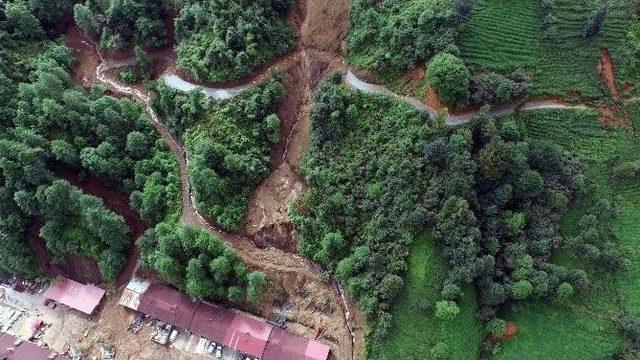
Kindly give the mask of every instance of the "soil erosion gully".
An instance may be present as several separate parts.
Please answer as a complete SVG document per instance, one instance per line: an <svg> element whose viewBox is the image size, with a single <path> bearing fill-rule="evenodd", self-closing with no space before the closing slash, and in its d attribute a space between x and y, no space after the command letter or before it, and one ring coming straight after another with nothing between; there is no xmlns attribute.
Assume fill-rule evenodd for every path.
<svg viewBox="0 0 640 360"><path fill-rule="evenodd" d="M95 45L83 40L82 45L91 48L100 59L95 71L95 78L115 93L132 98L141 104L151 119L154 127L167 143L179 166L181 186L182 222L189 224L196 225L207 229L219 237L229 246L235 249L240 257L251 266L263 270L267 275L274 274L278 276L296 274L325 290L339 306L340 317L350 341L346 343L338 342L340 348L344 347L345 355L354 360L356 351L362 343L363 335L362 326L353 325L361 318L357 309L347 297L343 289L337 281L333 280L328 284L322 280L322 269L311 261L296 254L284 252L271 246L259 248L250 237L226 232L204 216L197 210L188 175L189 160L188 153L183 146L164 125L150 104L151 94L144 89L134 86L128 86L115 79L112 70L135 65L135 59L131 58L120 60L106 60ZM198 88L211 100L226 100L265 80L275 71L284 71L296 66L302 66L305 70L306 84L304 90L307 99L305 109L298 109L297 118L285 140L284 151L279 161L286 161L294 132L300 126L301 118L308 117L308 111L312 89L310 85L312 75L310 69L315 58L328 65L331 72L339 71L345 73L344 82L353 89L393 97L409 103L418 109L434 116L438 115L437 111L417 99L396 94L384 86L368 83L362 80L346 67L343 56L339 53L317 49L308 49L304 44L251 76L242 84L226 87L208 87L195 84L168 70L161 77L167 86L182 91L190 91ZM520 110L551 109L585 109L590 107L581 104L571 105L545 100L528 102L523 104L508 104L490 109L487 114L491 116L510 114ZM456 115L445 115L445 122L450 125L459 125L467 122L479 112L470 112Z"/></svg>

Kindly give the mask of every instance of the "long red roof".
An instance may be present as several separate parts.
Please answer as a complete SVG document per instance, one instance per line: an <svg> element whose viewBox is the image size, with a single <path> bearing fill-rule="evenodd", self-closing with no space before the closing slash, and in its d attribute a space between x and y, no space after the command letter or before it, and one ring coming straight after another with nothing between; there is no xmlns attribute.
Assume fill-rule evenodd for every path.
<svg viewBox="0 0 640 360"><path fill-rule="evenodd" d="M58 303L63 304L87 314L92 314L95 309L99 304L105 294L105 290L92 285L85 285L70 279L60 276L55 281L51 287L44 292L44 297Z"/></svg>
<svg viewBox="0 0 640 360"><path fill-rule="evenodd" d="M188 331L208 339L217 343L223 343L228 329L230 326L235 316L235 312L219 306L205 303L201 303L198 307Z"/></svg>
<svg viewBox="0 0 640 360"><path fill-rule="evenodd" d="M0 332L0 359L13 360L70 360L66 355L58 355L52 358L54 352L49 349L41 347L31 342L26 341L22 341L17 345L15 345L18 340L18 338L7 333Z"/></svg>
<svg viewBox="0 0 640 360"><path fill-rule="evenodd" d="M289 332L272 326L263 321L236 311L212 304L203 302L196 302L185 295L160 283L149 287L141 297L138 311L210 340L233 348L243 353L266 360L327 360L329 353L329 347L316 341L305 339Z"/></svg>
<svg viewBox="0 0 640 360"><path fill-rule="evenodd" d="M261 358L264 352L273 327L266 323L237 312L230 326L227 330L224 343L244 353Z"/></svg>
<svg viewBox="0 0 640 360"><path fill-rule="evenodd" d="M188 297L182 293L160 284L156 284L149 287L145 293L141 297L138 311L183 329L188 329L190 325L197 307L197 303L193 301Z"/></svg>
<svg viewBox="0 0 640 360"><path fill-rule="evenodd" d="M301 337L282 329L274 328L271 334L262 358L262 360L327 360L330 350L328 346L313 340L309 340Z"/></svg>

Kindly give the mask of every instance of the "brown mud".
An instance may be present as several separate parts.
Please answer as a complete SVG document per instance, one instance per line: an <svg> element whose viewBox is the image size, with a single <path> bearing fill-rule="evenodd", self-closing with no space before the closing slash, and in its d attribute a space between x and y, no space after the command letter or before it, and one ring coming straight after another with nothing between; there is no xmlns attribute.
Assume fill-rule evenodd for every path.
<svg viewBox="0 0 640 360"><path fill-rule="evenodd" d="M363 359L364 320L354 304L346 297L335 281L326 282L319 267L301 256L279 250L295 251L296 244L293 229L286 217L287 205L304 190L304 183L298 174L301 158L308 141L310 125L309 112L312 90L330 73L345 69L342 57L325 49L335 49L334 44L321 45L322 41L343 43L347 28L349 1L298 1L296 13L289 16L293 23L303 28L294 52L278 60L263 72L249 76L252 82L267 78L274 69L281 69L287 93L278 111L281 118L281 143L274 147L271 175L260 186L252 198L246 224L258 224L245 226L242 234L232 234L221 231L210 221L199 214L193 203L187 173L188 160L182 147L164 127L149 104L149 96L145 90L121 84L109 72L108 62L98 53L91 55L78 47L86 47L85 43L71 39L69 43L80 56L80 69L92 68L83 61L95 64L98 57L98 66L93 68L95 80L106 85L115 95L132 97L143 105L153 121L153 125L167 142L179 163L182 186L183 222L204 227L233 247L250 268L262 270L266 274L270 285L265 299L251 310L267 318L278 312L284 301L292 306L287 315L288 323L295 332L312 337L319 319L323 325L318 339L331 346L334 359ZM337 34L326 33L322 25L326 18L317 18L319 15L331 17L341 24L332 28ZM313 11L316 18L309 18L307 11ZM248 235L248 228L253 228L255 236ZM264 248L258 248L255 243L261 241Z"/></svg>
<svg viewBox="0 0 640 360"><path fill-rule="evenodd" d="M46 276L55 277L60 275L82 283L91 283L95 284L102 283L101 276L96 262L88 258L76 255L68 255L63 259L56 259L51 251L46 246L46 242L40 235L40 231L44 223L42 219L38 218L33 221L27 229L27 235L39 267Z"/></svg>
<svg viewBox="0 0 640 360"><path fill-rule="evenodd" d="M615 67L609 53L608 49L604 48L600 49L601 58L598 63L597 68L598 72L601 76L604 83L608 88L613 104L603 103L599 106L601 113L599 120L601 124L604 128L621 128L629 131L633 130L626 107L622 101L617 85Z"/></svg>
<svg viewBox="0 0 640 360"><path fill-rule="evenodd" d="M493 342L504 342L509 340L516 336L519 330L519 329L516 323L509 321L506 322L506 327L505 331L501 336L497 337L491 334L488 335L487 339Z"/></svg>

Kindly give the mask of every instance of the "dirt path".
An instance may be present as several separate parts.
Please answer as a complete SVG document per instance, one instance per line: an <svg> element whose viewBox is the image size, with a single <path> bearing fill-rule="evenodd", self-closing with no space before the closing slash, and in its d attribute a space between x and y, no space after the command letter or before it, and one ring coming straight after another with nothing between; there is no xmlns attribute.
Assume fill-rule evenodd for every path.
<svg viewBox="0 0 640 360"><path fill-rule="evenodd" d="M89 85L93 79L103 84L116 94L130 97L142 104L156 129L168 144L179 164L182 187L182 221L208 229L236 251L249 267L264 271L272 285L266 299L254 310L267 318L284 301L290 302L293 308L289 315L293 323L303 325L298 331L311 336L319 318L323 323L319 338L330 344L334 359L362 358L364 335L364 320L336 282L323 281L322 271L313 263L298 255L284 252L271 246L262 249L258 249L250 237L223 232L200 214L195 207L188 179L188 161L184 148L166 129L150 105L150 95L143 89L124 85L109 75L113 69L131 65L131 59L106 61L100 53L89 54L92 45L80 36L69 39L69 45L82 55L76 78L82 84ZM302 191L302 182L296 172L309 136L309 109L312 89L319 84L323 77L342 66L342 59L332 52L301 48L269 67L266 72L252 78L251 82L264 80L274 68L284 70L285 85L288 91L279 113L282 119L282 143L276 147L273 168L276 169L260 188L271 192L271 182L282 184L273 201L263 201L267 196L255 195L256 203L252 208L258 208L263 204L285 210L288 202ZM263 221L264 226L272 226L276 221ZM267 206L263 206L264 214L271 211ZM286 211L280 211L281 215L286 219ZM95 63L93 74L89 71ZM343 2L334 2L339 5L344 6Z"/></svg>

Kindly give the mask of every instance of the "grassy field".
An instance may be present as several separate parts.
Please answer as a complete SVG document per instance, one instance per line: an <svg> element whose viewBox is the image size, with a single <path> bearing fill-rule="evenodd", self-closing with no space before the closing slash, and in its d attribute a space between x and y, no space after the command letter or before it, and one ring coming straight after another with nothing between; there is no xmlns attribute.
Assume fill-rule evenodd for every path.
<svg viewBox="0 0 640 360"><path fill-rule="evenodd" d="M391 334L384 342L371 345L369 359L384 360L398 359L401 353L403 359L426 359L430 350L436 342L441 341L449 345L451 353L451 359L473 359L477 358L480 345L483 339L483 327L475 318L477 304L472 286L465 290L463 298L460 303L461 313L455 320L448 322L441 322L435 318L431 312L426 313L420 309L421 302L426 298L432 305L441 298L439 290L447 272L447 266L439 256L440 252L429 233L416 239L408 261L409 271L405 280L405 288L398 301L394 304L392 312L396 325L393 329Z"/></svg>
<svg viewBox="0 0 640 360"><path fill-rule="evenodd" d="M515 116L530 138L548 139L579 155L586 167L587 173L594 180L599 197L610 199L620 196L621 215L612 225L622 245L627 247L632 266L627 272L611 275L600 272L588 271L593 287L579 299L575 299L569 306L551 305L547 303L534 303L522 309L515 309L506 313L505 317L518 323L520 332L518 336L504 344L502 350L495 358L501 360L524 359L609 359L619 348L623 340L615 327L614 319L624 310L635 313L640 309L640 286L637 280L640 276L640 255L638 250L640 223L640 188L636 186L614 187L609 181L609 173L613 162L631 160L640 158L640 144L635 135L621 131L604 131L598 123L598 113L594 111L564 110L546 110L526 113ZM566 214L561 225L561 231L566 235L574 235L583 210L579 208L572 208ZM560 253L554 261L568 265L575 261L565 254ZM578 264L581 268L589 269L588 264Z"/></svg>
<svg viewBox="0 0 640 360"><path fill-rule="evenodd" d="M602 33L591 38L585 38L581 33L594 12L600 6L598 1L584 0L556 0L557 34L551 39L541 40L541 29L539 0L520 0L516 2L505 0L480 0L474 8L471 19L467 23L459 41L460 48L465 61L479 69L483 69L505 73L521 68L530 73L534 81L533 94L550 94L562 96L577 90L584 97L595 98L605 93L597 71L597 63L600 57L600 48L608 48L616 65L622 65L621 56L624 52L626 33L631 20L629 8L625 2L618 0L610 1ZM619 71L619 82L631 80L631 72Z"/></svg>

